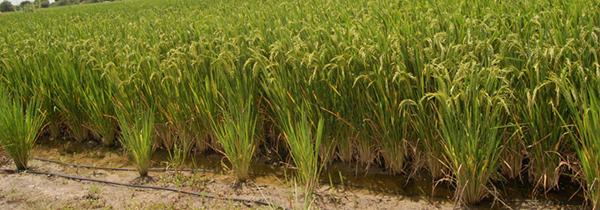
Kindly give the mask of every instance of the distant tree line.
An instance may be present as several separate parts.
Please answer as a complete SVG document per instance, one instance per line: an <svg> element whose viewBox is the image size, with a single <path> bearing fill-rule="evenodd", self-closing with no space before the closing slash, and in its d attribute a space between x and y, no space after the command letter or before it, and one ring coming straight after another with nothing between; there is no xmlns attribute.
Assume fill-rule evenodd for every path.
<svg viewBox="0 0 600 210"><path fill-rule="evenodd" d="M78 4L97 3L109 1L115 1L113 0L57 0L52 3L49 2L49 0L44 0L24 1L17 5L13 5L9 0L4 0L0 5L0 12L27 11L32 11L37 8L45 8L57 6L64 6Z"/></svg>

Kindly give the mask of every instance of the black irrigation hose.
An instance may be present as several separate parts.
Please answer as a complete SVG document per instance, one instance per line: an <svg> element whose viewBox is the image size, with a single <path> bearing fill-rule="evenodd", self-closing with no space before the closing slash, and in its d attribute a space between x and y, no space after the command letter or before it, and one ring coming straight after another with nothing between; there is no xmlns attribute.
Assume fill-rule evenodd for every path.
<svg viewBox="0 0 600 210"><path fill-rule="evenodd" d="M55 164L67 166L75 168L79 168L94 169L100 170L119 171L138 171L137 169L129 168L121 168L101 167L88 165L84 165L69 163L59 161L40 158L35 157L31 159L33 159L39 161L53 163ZM178 169L158 168L150 168L149 171L152 172L167 172L171 171L196 172L207 172L210 170L198 169Z"/></svg>
<svg viewBox="0 0 600 210"><path fill-rule="evenodd" d="M265 201L240 198L232 197L218 197L210 194L194 192L190 191L186 191L173 188L153 186L135 185L131 184L121 183L104 180L82 177L56 173L31 170L27 170L26 173L34 174L39 175L51 176L73 180L94 182L99 183L110 185L142 189L158 190L163 191L168 191L183 194L201 197L206 198L237 202L244 203L253 203L259 205L271 207L278 209L288 210L288 209ZM7 173L16 173L16 170L4 169L0 169L0 171Z"/></svg>

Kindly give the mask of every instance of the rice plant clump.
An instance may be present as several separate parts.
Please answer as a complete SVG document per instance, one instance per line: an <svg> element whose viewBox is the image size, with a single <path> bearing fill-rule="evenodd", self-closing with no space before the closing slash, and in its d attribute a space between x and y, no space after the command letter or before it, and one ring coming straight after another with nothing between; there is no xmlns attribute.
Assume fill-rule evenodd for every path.
<svg viewBox="0 0 600 210"><path fill-rule="evenodd" d="M284 90L272 95L275 103L271 104L277 120L286 142L292 159L297 171L296 178L299 182L304 185L305 194L307 202L312 194L314 189L317 185L323 165L319 158L321 148L324 135L324 122L323 117L318 116L314 118L309 117L315 115L311 105L304 101L297 107L290 105L291 101L287 99L287 94Z"/></svg>
<svg viewBox="0 0 600 210"><path fill-rule="evenodd" d="M256 79L252 76L251 72L247 72L241 70L237 72L226 72L222 71L214 72L212 76L213 82L210 90L214 91L213 97L208 97L206 103L216 103L213 108L206 108L209 112L207 116L211 123L214 134L230 164L235 175L239 181L244 181L249 178L252 159L255 153L258 116L258 111L256 103L257 87Z"/></svg>
<svg viewBox="0 0 600 210"><path fill-rule="evenodd" d="M154 122L154 113L151 111L136 112L140 114L130 115L125 115L122 111L118 111L117 113L119 125L121 132L120 142L128 153L132 158L138 170L140 177L148 177L148 171L151 165L151 160L153 152Z"/></svg>
<svg viewBox="0 0 600 210"><path fill-rule="evenodd" d="M564 154L563 135L563 130L561 126L560 116L567 116L561 112L559 100L560 95L546 90L550 87L546 87L542 84L534 89L531 94L527 94L528 97L524 120L526 120L526 134L525 138L528 142L529 154L529 167L530 181L534 183L536 188L540 188L546 190L557 188L559 183L560 172L561 154ZM541 97L544 93L548 95Z"/></svg>
<svg viewBox="0 0 600 210"><path fill-rule="evenodd" d="M291 155L295 165L298 170L298 175L297 177L300 183L304 184L304 187L307 194L312 194L312 190L317 186L322 168L319 161L319 151L323 136L323 124L324 122L321 118L316 126L304 116L302 116L297 123L287 125L283 128L286 136L287 141L291 150Z"/></svg>
<svg viewBox="0 0 600 210"><path fill-rule="evenodd" d="M582 178L586 187L586 198L592 203L592 209L596 209L600 208L600 88L600 79L596 77L586 81L583 77L579 77L580 82L571 81L564 78L557 80L561 85L566 100L569 106L574 123L573 136L575 148L580 161L581 161Z"/></svg>
<svg viewBox="0 0 600 210"><path fill-rule="evenodd" d="M439 127L446 158L446 162L452 173L455 186L455 196L457 201L464 204L471 204L479 202L493 191L490 187L491 178L496 175L498 168L498 160L502 150L501 146L504 122L504 116L506 112L506 94L507 89L499 69L491 67L478 69L474 63L473 66L465 66L455 73L454 80L444 80L441 76L438 83L441 91L432 95L437 98L438 102Z"/></svg>
<svg viewBox="0 0 600 210"><path fill-rule="evenodd" d="M18 171L26 170L28 167L28 162L30 158L32 150L38 137L38 135L43 126L45 115L39 111L40 103L35 99L31 99L28 103L22 104L19 98L14 99L10 99L4 92L0 91L0 144L6 152L13 160Z"/></svg>

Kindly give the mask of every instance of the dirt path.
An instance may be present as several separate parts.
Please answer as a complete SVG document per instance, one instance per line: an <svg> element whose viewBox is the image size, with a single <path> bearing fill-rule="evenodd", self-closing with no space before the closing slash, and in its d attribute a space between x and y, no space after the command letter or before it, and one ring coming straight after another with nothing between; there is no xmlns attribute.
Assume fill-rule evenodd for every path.
<svg viewBox="0 0 600 210"><path fill-rule="evenodd" d="M196 197L169 192L135 189L101 184L83 181L76 181L59 178L24 173L18 174L12 174L0 173L0 209L250 209L270 209L267 207L230 201ZM155 181L146 185L170 187L209 194L221 197L237 197L258 200L269 201L291 209L301 209L303 205L302 196L291 186L273 176L262 176L240 187L233 186L234 181L231 176L217 173L168 173L151 173ZM434 205L425 200L399 196L384 195L362 190L342 190L324 186L319 189L312 207L320 209L449 209L454 206L449 203ZM48 171L124 183L131 183L138 175L134 172L121 172L98 170L77 169L34 160L30 164L33 169L40 171ZM0 168L12 168L12 164L4 164Z"/></svg>

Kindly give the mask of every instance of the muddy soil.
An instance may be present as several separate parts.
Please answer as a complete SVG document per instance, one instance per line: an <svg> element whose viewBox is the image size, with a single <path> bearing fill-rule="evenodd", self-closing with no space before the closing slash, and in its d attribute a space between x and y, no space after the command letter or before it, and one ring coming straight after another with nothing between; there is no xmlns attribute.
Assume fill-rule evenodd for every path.
<svg viewBox="0 0 600 210"><path fill-rule="evenodd" d="M62 178L22 173L17 174L0 173L0 209L270 209L272 208L255 204L198 197L170 192L151 190L144 190L84 181L75 181ZM265 201L291 209L302 209L305 203L299 187L295 187L288 179L277 173L267 173L256 176L250 181L241 185L234 185L235 181L232 176L221 170L215 170L215 167L205 167L204 172L151 172L154 181L141 184L146 185L168 187L209 194L222 198L229 198L233 197ZM434 199L430 197L398 194L362 188L323 184L317 191L317 195L310 205L315 209L452 209L456 207L450 199ZM58 146L38 146L32 155L39 157L73 163L109 167L133 168L126 156L118 150L100 149L90 149L81 151L68 145ZM136 172L76 168L32 159L30 165L33 170L73 175L122 183L139 183ZM513 208L540 209L580 209L579 205L558 205L553 203L530 200L519 200L506 203ZM14 167L10 161L5 161L0 152L0 168L10 169ZM477 208L506 208L499 203L492 206L488 204ZM155 166L162 165L157 160Z"/></svg>

